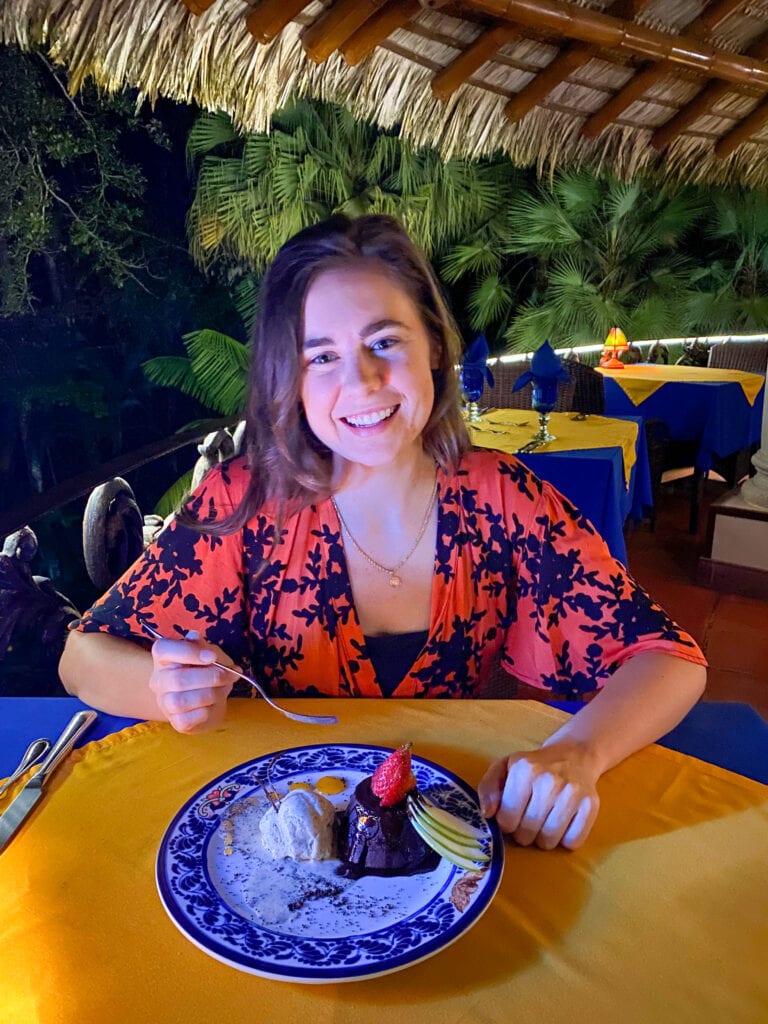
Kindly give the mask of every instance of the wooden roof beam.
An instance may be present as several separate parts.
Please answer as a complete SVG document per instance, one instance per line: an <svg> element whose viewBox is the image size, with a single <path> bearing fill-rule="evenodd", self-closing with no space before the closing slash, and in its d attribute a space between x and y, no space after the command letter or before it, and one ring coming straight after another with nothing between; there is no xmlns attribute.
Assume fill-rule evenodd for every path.
<svg viewBox="0 0 768 1024"><path fill-rule="evenodd" d="M215 3L215 0L182 0L182 2L187 9L193 14L197 16L201 15Z"/></svg>
<svg viewBox="0 0 768 1024"><path fill-rule="evenodd" d="M568 43L559 52L549 65L536 75L534 79L513 96L506 105L504 111L506 117L513 122L519 121L534 107L538 105L563 81L575 70L588 62L595 54L595 47L582 43Z"/></svg>
<svg viewBox="0 0 768 1024"><path fill-rule="evenodd" d="M768 64L743 55L721 50L685 34L678 36L609 16L595 10L577 7L561 0L466 0L468 6L498 18L610 49L616 49L655 61L667 61L694 70L705 76L714 77L742 85L749 84L768 91Z"/></svg>
<svg viewBox="0 0 768 1024"><path fill-rule="evenodd" d="M664 149L679 135L701 116L705 115L729 92L733 91L733 85L712 79L690 102L683 107L664 124L654 132L651 138L651 146L660 151Z"/></svg>
<svg viewBox="0 0 768 1024"><path fill-rule="evenodd" d="M722 158L727 157L739 146L746 142L768 122L768 96L760 101L756 107L743 119L717 142L715 146L715 156Z"/></svg>
<svg viewBox="0 0 768 1024"><path fill-rule="evenodd" d="M246 26L251 35L261 44L267 44L277 37L289 22L307 6L307 0L260 0L249 14L246 20Z"/></svg>
<svg viewBox="0 0 768 1024"><path fill-rule="evenodd" d="M652 146L661 151L700 117L709 113L734 88L732 84L715 80L708 83L702 90L663 125L655 131L651 139ZM746 51L749 55L761 60L768 58L768 29L757 37Z"/></svg>
<svg viewBox="0 0 768 1024"><path fill-rule="evenodd" d="M476 71L494 55L501 46L520 38L520 32L508 23L498 25L484 32L463 52L432 79L431 86L433 95L440 100L447 100L451 94L469 79L472 75Z"/></svg>
<svg viewBox="0 0 768 1024"><path fill-rule="evenodd" d="M366 20L340 47L340 51L346 63L350 66L355 66L373 51L376 46L384 42L393 31L406 25L422 8L419 0L392 0Z"/></svg>
<svg viewBox="0 0 768 1024"><path fill-rule="evenodd" d="M567 43L547 67L513 97L505 107L505 114L510 121L515 122L522 119L533 107L539 104L574 71L585 64L599 52L594 46L583 43ZM617 17L635 16L640 10L648 5L651 0L614 0L605 11Z"/></svg>
<svg viewBox="0 0 768 1024"><path fill-rule="evenodd" d="M715 0L717 1L707 6L695 20L685 29L697 37L704 38L710 36L735 13L746 5L747 0Z"/></svg>
<svg viewBox="0 0 768 1024"><path fill-rule="evenodd" d="M336 50L340 48L368 19L387 3L387 0L336 0L332 7L328 8L317 20L303 31L301 36L302 44L309 57L317 63L322 63Z"/></svg>
<svg viewBox="0 0 768 1024"><path fill-rule="evenodd" d="M674 69L675 64L669 61L658 63L646 64L607 104L586 120L581 133L587 138L595 138L611 123L617 119L632 103L641 98L650 88ZM733 14L735 10L743 5L746 0L719 0L689 24L686 30L698 39L709 35Z"/></svg>
<svg viewBox="0 0 768 1024"><path fill-rule="evenodd" d="M582 135L586 138L595 138L611 123L621 116L632 103L644 96L650 86L659 80L669 70L662 65L645 63L638 74L634 75L625 86L602 107L587 119L582 129Z"/></svg>

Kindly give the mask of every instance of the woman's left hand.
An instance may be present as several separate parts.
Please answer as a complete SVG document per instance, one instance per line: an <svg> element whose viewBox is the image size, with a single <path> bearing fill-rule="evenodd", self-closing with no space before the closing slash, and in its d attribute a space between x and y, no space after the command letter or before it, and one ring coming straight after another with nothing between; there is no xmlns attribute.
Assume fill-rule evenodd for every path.
<svg viewBox="0 0 768 1024"><path fill-rule="evenodd" d="M599 809L599 798L595 787L599 773L590 765L580 746L566 742L553 744L534 751L515 753L494 762L486 772L478 788L482 812L487 817L495 816L502 830L511 834L517 843L527 846L533 843L543 849L554 849L559 843L571 850L582 844L591 830Z"/></svg>

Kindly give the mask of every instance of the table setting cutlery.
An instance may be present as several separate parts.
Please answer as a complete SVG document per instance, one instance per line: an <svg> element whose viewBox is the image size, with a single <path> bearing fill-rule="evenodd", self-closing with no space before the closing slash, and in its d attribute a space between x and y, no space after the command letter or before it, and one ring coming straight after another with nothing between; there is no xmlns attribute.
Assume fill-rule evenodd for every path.
<svg viewBox="0 0 768 1024"><path fill-rule="evenodd" d="M215 660L212 664L236 676L252 686L271 707L288 718L297 721L312 724L328 725L337 724L339 719L335 716L302 714L290 711L275 702L258 682L249 676L234 668ZM157 640L167 639L140 617L136 616L138 622L148 635Z"/></svg>
<svg viewBox="0 0 768 1024"><path fill-rule="evenodd" d="M22 788L0 818L0 852L4 849L44 795L44 785L59 765L69 753L77 740L93 723L98 717L95 711L87 710L75 714L48 752L37 770ZM30 755L28 750L25 756ZM30 749L36 745L32 744Z"/></svg>
<svg viewBox="0 0 768 1024"><path fill-rule="evenodd" d="M49 740L45 738L41 738L31 742L16 768L6 781L0 787L0 797L4 795L8 788L22 776L24 772L40 760L49 749L51 745Z"/></svg>
<svg viewBox="0 0 768 1024"><path fill-rule="evenodd" d="M481 424L476 424L475 429L482 433L486 433L501 436L508 436L510 430L502 430L494 429L485 426Z"/></svg>
<svg viewBox="0 0 768 1024"><path fill-rule="evenodd" d="M532 440L516 450L516 453L530 453L543 446L546 442L539 440Z"/></svg>
<svg viewBox="0 0 768 1024"><path fill-rule="evenodd" d="M483 424L488 423L495 426L504 426L508 428L533 426L533 421L529 419L516 422L512 422L488 419L486 417L481 424L481 430Z"/></svg>

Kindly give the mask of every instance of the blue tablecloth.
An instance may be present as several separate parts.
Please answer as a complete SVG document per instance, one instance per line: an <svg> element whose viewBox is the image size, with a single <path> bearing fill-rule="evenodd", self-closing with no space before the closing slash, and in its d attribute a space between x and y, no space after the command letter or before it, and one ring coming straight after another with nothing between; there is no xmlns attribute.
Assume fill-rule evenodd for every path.
<svg viewBox="0 0 768 1024"><path fill-rule="evenodd" d="M629 488L625 487L623 456L620 446L569 451L519 453L517 457L542 479L550 483L572 502L593 524L605 540L614 557L627 566L627 553L623 530L625 521L630 514L637 520L641 519L645 508L653 505L648 454L642 418L635 415L621 417L638 423L638 437L636 445L636 460L630 475Z"/></svg>
<svg viewBox="0 0 768 1024"><path fill-rule="evenodd" d="M680 724L657 742L661 745L745 776L768 785L768 723L749 705L737 702L702 701L694 706ZM550 705L575 714L586 705L576 702L554 702Z"/></svg>
<svg viewBox="0 0 768 1024"><path fill-rule="evenodd" d="M639 405L635 405L616 381L605 375L606 416L641 416L646 419L659 418L666 422L672 440L697 442L696 467L705 472L712 467L715 456L724 457L760 441L765 387L760 393L751 407L739 382L667 381Z"/></svg>
<svg viewBox="0 0 768 1024"><path fill-rule="evenodd" d="M696 705L677 727L659 741L663 745L761 782L768 785L768 724L749 705L732 702L701 702ZM40 698L10 697L0 699L0 778L10 775L31 740L41 736L54 741L74 713L88 707L75 698ZM80 746L134 724L137 720L99 713L98 720L76 745ZM573 713L585 706L574 702L550 702L554 706Z"/></svg>

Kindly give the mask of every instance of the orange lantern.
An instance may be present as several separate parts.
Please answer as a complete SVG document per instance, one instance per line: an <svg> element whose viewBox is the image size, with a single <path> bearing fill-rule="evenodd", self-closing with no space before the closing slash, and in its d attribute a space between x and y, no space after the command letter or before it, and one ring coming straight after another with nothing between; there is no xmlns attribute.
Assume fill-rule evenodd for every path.
<svg viewBox="0 0 768 1024"><path fill-rule="evenodd" d="M624 369L624 364L618 359L617 354L629 350L629 344L625 335L621 329L617 327L612 327L604 343L603 356L600 362L600 367L611 369Z"/></svg>

